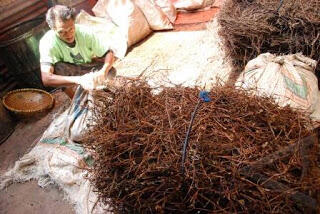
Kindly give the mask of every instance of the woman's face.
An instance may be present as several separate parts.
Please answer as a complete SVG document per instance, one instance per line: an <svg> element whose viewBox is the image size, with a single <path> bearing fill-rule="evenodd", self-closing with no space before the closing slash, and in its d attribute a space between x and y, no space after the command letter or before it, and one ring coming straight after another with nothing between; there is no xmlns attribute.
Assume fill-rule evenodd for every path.
<svg viewBox="0 0 320 214"><path fill-rule="evenodd" d="M54 30L58 36L59 38L67 43L73 43L75 39L75 25L74 20L70 19L64 22L60 20L58 20L56 21Z"/></svg>

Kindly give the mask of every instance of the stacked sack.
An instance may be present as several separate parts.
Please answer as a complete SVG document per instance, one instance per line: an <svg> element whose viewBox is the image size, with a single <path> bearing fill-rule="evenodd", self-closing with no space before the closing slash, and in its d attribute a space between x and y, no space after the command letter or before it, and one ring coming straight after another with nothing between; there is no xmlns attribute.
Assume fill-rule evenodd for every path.
<svg viewBox="0 0 320 214"><path fill-rule="evenodd" d="M120 1L116 0L99 0L93 8L92 11L94 12L95 16L110 19L117 25L120 27L123 33L127 37L128 47L138 42L144 38L152 32L152 30L164 30L173 29L173 25L172 25L176 18L176 11L172 3L168 0L124 0Z"/></svg>

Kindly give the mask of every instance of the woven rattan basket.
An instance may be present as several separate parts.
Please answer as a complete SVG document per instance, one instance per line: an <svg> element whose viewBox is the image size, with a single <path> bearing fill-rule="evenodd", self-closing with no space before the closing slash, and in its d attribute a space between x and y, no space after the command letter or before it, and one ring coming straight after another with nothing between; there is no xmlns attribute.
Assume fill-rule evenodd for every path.
<svg viewBox="0 0 320 214"><path fill-rule="evenodd" d="M19 89L11 91L4 96L2 101L6 109L7 109L15 115L19 117L27 118L30 117L40 115L40 113L46 112L53 107L54 101L54 97L49 93L43 90L30 88L24 89Z"/></svg>

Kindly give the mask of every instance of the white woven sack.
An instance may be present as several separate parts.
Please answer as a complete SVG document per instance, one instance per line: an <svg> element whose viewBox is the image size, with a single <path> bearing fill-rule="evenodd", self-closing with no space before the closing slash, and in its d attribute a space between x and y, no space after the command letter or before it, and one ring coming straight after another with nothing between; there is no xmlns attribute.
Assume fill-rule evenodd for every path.
<svg viewBox="0 0 320 214"><path fill-rule="evenodd" d="M173 23L174 23L176 19L177 15L177 12L173 4L170 0L155 0L155 2L161 9L166 15L172 24Z"/></svg>
<svg viewBox="0 0 320 214"><path fill-rule="evenodd" d="M170 21L166 15L156 3L152 0L134 0L135 4L141 9L147 20L152 30L162 30L173 29L173 26Z"/></svg>
<svg viewBox="0 0 320 214"><path fill-rule="evenodd" d="M319 107L318 105L319 99L318 80L314 73L316 65L316 61L306 57L301 54L297 54L282 56L277 56L269 53L265 53L250 61L248 63L235 84L236 87L253 90L251 91L258 96L264 96L273 97L276 102L281 106L289 105L293 108L302 110L314 113Z"/></svg>
<svg viewBox="0 0 320 214"><path fill-rule="evenodd" d="M98 1L92 10L96 16L101 17L110 17L113 22L121 28L123 35L127 37L128 47L140 41L152 32L149 26L148 22L145 17L141 10L130 0L98 0Z"/></svg>

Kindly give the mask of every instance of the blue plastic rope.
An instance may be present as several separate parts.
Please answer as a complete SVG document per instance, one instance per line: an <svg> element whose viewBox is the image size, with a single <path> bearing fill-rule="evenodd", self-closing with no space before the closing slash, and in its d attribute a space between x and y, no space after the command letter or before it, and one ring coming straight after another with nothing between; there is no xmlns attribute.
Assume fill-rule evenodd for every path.
<svg viewBox="0 0 320 214"><path fill-rule="evenodd" d="M277 13L279 13L279 11L282 6L284 0L280 0L279 7L278 5Z"/></svg>
<svg viewBox="0 0 320 214"><path fill-rule="evenodd" d="M182 157L181 170L182 174L184 174L184 165L186 157L186 152L188 145L189 140L189 136L191 131L194 119L198 109L202 102L210 102L211 100L210 96L209 98L209 93L206 91L200 91L199 95L199 99L191 116L191 119L189 125L184 142L183 147L182 153Z"/></svg>
<svg viewBox="0 0 320 214"><path fill-rule="evenodd" d="M209 96L209 92L205 91L200 91L199 95L200 99L204 102L210 102L211 100L211 98Z"/></svg>

